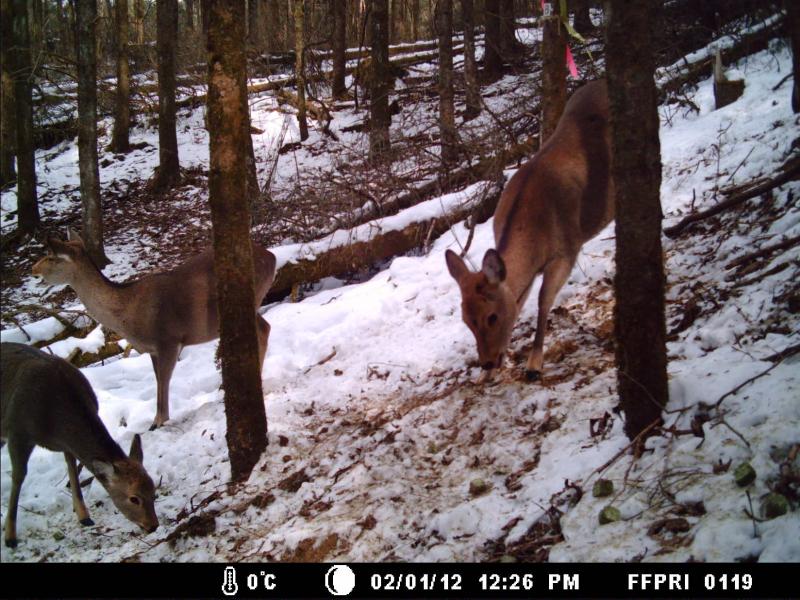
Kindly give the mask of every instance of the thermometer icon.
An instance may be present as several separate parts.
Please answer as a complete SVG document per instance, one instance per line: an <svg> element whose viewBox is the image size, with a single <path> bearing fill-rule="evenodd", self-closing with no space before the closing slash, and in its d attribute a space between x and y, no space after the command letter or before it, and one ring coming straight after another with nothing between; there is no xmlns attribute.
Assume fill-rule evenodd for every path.
<svg viewBox="0 0 800 600"><path fill-rule="evenodd" d="M226 566L224 572L224 581L222 585L222 592L227 596L232 596L236 594L238 590L238 585L236 581L236 572L233 566Z"/></svg>

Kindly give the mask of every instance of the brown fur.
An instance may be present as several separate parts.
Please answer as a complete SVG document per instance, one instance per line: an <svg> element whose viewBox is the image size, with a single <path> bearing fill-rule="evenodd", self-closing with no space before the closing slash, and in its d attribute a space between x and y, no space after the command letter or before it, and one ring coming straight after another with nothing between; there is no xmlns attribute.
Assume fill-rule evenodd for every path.
<svg viewBox="0 0 800 600"><path fill-rule="evenodd" d="M0 390L0 436L8 442L8 450L12 465L12 484L5 524L5 544L11 547L16 545L16 513L21 486L26 475L28 458L36 445L65 454L75 513L83 525L93 524L83 499L77 475L76 459L93 472L109 494L116 507L130 520L149 532L154 531L159 524L154 510L155 488L142 463L141 439L135 435L128 457L113 440L99 417L97 400L90 385L81 372L64 360L23 344L3 343L0 347L0 361L2 368L2 384Z"/></svg>
<svg viewBox="0 0 800 600"><path fill-rule="evenodd" d="M475 336L481 365L489 371L500 366L516 320L537 274L542 273L543 277L534 347L528 360L527 369L530 378L540 376L548 313L557 294L570 273L582 245L597 234L613 218L614 190L610 174L610 140L606 83L602 80L590 83L575 92L569 101L555 131L536 155L518 170L504 189L494 216L495 250L486 251L481 272L471 272L457 255L448 250L446 256L449 271L458 283L462 294L462 317Z"/></svg>
<svg viewBox="0 0 800 600"><path fill-rule="evenodd" d="M216 282L212 249L206 250L171 271L146 276L126 284L116 284L108 280L94 265L86 252L83 242L73 233L76 239L65 242L52 238L48 240L49 254L34 265L32 272L51 283L67 283L74 289L92 317L124 337L141 353L150 353L157 380L157 412L153 425L160 426L169 419L169 382L180 351L185 346L208 342L219 336ZM252 246L255 275L254 310L258 307L272 284L275 272L275 256L254 242ZM266 351L270 327L262 317L257 316L260 356L262 366Z"/></svg>

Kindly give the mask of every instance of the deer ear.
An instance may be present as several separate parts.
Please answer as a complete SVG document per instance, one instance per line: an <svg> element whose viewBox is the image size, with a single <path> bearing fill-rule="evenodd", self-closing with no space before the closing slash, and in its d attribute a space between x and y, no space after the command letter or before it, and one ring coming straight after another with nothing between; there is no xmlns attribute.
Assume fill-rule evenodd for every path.
<svg viewBox="0 0 800 600"><path fill-rule="evenodd" d="M72 255L69 248L64 242L57 238L52 236L49 236L46 241L46 245L48 250L48 253L52 255L66 256L68 257Z"/></svg>
<svg viewBox="0 0 800 600"><path fill-rule="evenodd" d="M129 457L134 460L141 464L143 461L143 452L142 447L141 438L139 434L135 434L132 441L129 453Z"/></svg>
<svg viewBox="0 0 800 600"><path fill-rule="evenodd" d="M77 242L84 246L85 244L79 233L75 229L70 227L67 232L67 240L71 242Z"/></svg>
<svg viewBox="0 0 800 600"><path fill-rule="evenodd" d="M490 249L485 253L482 264L482 270L491 284L498 284L505 280L506 276L506 268L503 259L495 249Z"/></svg>
<svg viewBox="0 0 800 600"><path fill-rule="evenodd" d="M470 271L461 257L451 250L448 249L445 254L446 262L449 272L454 279L458 282Z"/></svg>

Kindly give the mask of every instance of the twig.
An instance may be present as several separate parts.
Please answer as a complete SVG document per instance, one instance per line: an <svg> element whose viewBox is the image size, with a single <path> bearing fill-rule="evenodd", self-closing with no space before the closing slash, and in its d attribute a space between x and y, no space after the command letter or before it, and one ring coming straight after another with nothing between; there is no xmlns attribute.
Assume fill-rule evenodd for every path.
<svg viewBox="0 0 800 600"><path fill-rule="evenodd" d="M725 269L731 269L751 260L759 258L770 254L778 250L783 250L794 246L800 244L800 235L798 235L775 244L765 247L760 250L739 257L725 265Z"/></svg>
<svg viewBox="0 0 800 600"><path fill-rule="evenodd" d="M767 369L756 375L746 380L731 390L721 396L713 406L713 408L718 408L720 405L727 397L735 394L744 387L750 383L766 375L781 364L787 358L799 352L800 350L800 345L795 345L795 346L788 348L780 355L780 359ZM772 357L765 359L769 361Z"/></svg>
<svg viewBox="0 0 800 600"><path fill-rule="evenodd" d="M627 445L615 454L613 457L600 467L594 470L589 476L587 480L596 474L602 473L622 456L631 448L641 441L654 428L662 421L660 416L652 422L644 429Z"/></svg>

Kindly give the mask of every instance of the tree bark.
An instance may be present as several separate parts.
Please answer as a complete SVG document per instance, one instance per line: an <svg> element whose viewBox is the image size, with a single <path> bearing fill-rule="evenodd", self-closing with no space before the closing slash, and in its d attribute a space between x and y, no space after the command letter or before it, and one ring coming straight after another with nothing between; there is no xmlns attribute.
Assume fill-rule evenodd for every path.
<svg viewBox="0 0 800 600"><path fill-rule="evenodd" d="M557 15L542 18L543 33L542 52L542 116L540 132L540 148L554 131L563 112L566 101L566 81L567 71L565 63L566 42L564 28Z"/></svg>
<svg viewBox="0 0 800 600"><path fill-rule="evenodd" d="M129 31L128 0L116 0L115 10L117 36L117 84L115 102L115 116L110 147L110 151L118 153L126 153L130 150L129 141L130 111L130 87L128 53Z"/></svg>
<svg viewBox="0 0 800 600"><path fill-rule="evenodd" d="M483 67L484 80L490 82L499 79L502 75L503 65L501 36L500 13L500 0L485 0L484 21L485 27Z"/></svg>
<svg viewBox="0 0 800 600"><path fill-rule="evenodd" d="M573 0L574 12L573 28L581 35L589 35L593 30L593 25L590 16L590 0Z"/></svg>
<svg viewBox="0 0 800 600"><path fill-rule="evenodd" d="M500 0L499 4L500 14L500 51L504 62L509 63L514 61L519 52L515 31L515 21L514 0Z"/></svg>
<svg viewBox="0 0 800 600"><path fill-rule="evenodd" d="M244 149L250 133L246 91L245 34L244 4L236 0L211 0L207 44L209 58L208 79L208 122L210 145L210 166L209 181L220 327L220 354L227 428L226 437L230 459L232 479L238 481L246 479L267 445L267 422L260 374L255 315L253 308L254 288L254 270L250 234L250 222L247 199Z"/></svg>
<svg viewBox="0 0 800 600"><path fill-rule="evenodd" d="M33 121L31 80L32 76L30 39L27 2L23 0L12 0L12 10L13 46L11 54L11 62L14 75L14 102L16 122L17 188L18 222L18 231L22 234L32 234L39 225L39 212L36 185L35 152L33 134Z"/></svg>
<svg viewBox="0 0 800 600"><path fill-rule="evenodd" d="M15 153L15 135L16 111L14 103L14 82L11 50L13 35L13 16L11 0L0 0L0 162L0 187L16 180Z"/></svg>
<svg viewBox="0 0 800 600"><path fill-rule="evenodd" d="M476 59L475 60L474 17L474 5L473 0L461 0L462 15L464 24L464 73L466 92L466 106L464 120L468 121L478 116L481 111L481 100Z"/></svg>
<svg viewBox="0 0 800 600"><path fill-rule="evenodd" d="M103 240L103 229L97 145L97 84L96 41L97 6L95 0L76 0L75 5L77 71L78 75L78 145L80 182L82 206L82 235L88 254L100 269L110 262L104 253Z"/></svg>
<svg viewBox="0 0 800 600"><path fill-rule="evenodd" d="M259 15L260 11L259 2L262 0L247 0L248 12L247 27L248 38L250 49L258 53L262 48L262 36L260 26L260 20Z"/></svg>
<svg viewBox="0 0 800 600"><path fill-rule="evenodd" d="M195 25L195 7L194 0L185 0L186 10L186 26L189 31L194 31Z"/></svg>
<svg viewBox="0 0 800 600"><path fill-rule="evenodd" d="M390 132L391 116L389 111L390 69L388 42L388 23L389 17L388 0L372 0L371 23L371 65L370 88L370 159L374 161L380 161L385 158L390 148Z"/></svg>
<svg viewBox="0 0 800 600"><path fill-rule="evenodd" d="M651 43L655 27L652 0L611 0L608 18L606 54L612 140L612 172L616 189L616 219L615 332L619 398L625 417L625 432L631 440L660 417L668 397L664 295L665 281L661 240L662 215L660 201L661 170L657 92L654 81L655 65Z"/></svg>
<svg viewBox="0 0 800 600"><path fill-rule="evenodd" d="M792 108L795 113L800 112L800 6L796 0L786 0L785 4L788 14L788 28L790 33L793 58L793 69Z"/></svg>
<svg viewBox="0 0 800 600"><path fill-rule="evenodd" d="M441 143L441 157L444 173L446 173L451 165L456 162L458 153L455 120L453 80L453 42L452 38L453 24L453 13L452 0L438 0L436 7L436 26L438 37L439 57L438 80L439 106L439 123Z"/></svg>
<svg viewBox="0 0 800 600"><path fill-rule="evenodd" d="M298 112L297 117L300 133L300 138L303 142L309 137L306 112L305 87L305 75L304 52L305 41L304 26L304 0L294 0L295 49L296 61L295 70L296 78L297 96L298 100L297 105Z"/></svg>
<svg viewBox="0 0 800 600"><path fill-rule="evenodd" d="M347 0L330 0L330 10L334 21L332 47L333 61L332 94L333 98L338 99L343 99L346 95L345 77L346 71L346 36L347 4Z"/></svg>
<svg viewBox="0 0 800 600"><path fill-rule="evenodd" d="M177 0L157 0L157 39L159 98L159 166L157 171L155 184L158 189L168 189L176 185L180 178L179 159L176 128L176 99L175 51L177 38L177 27L178 11Z"/></svg>

